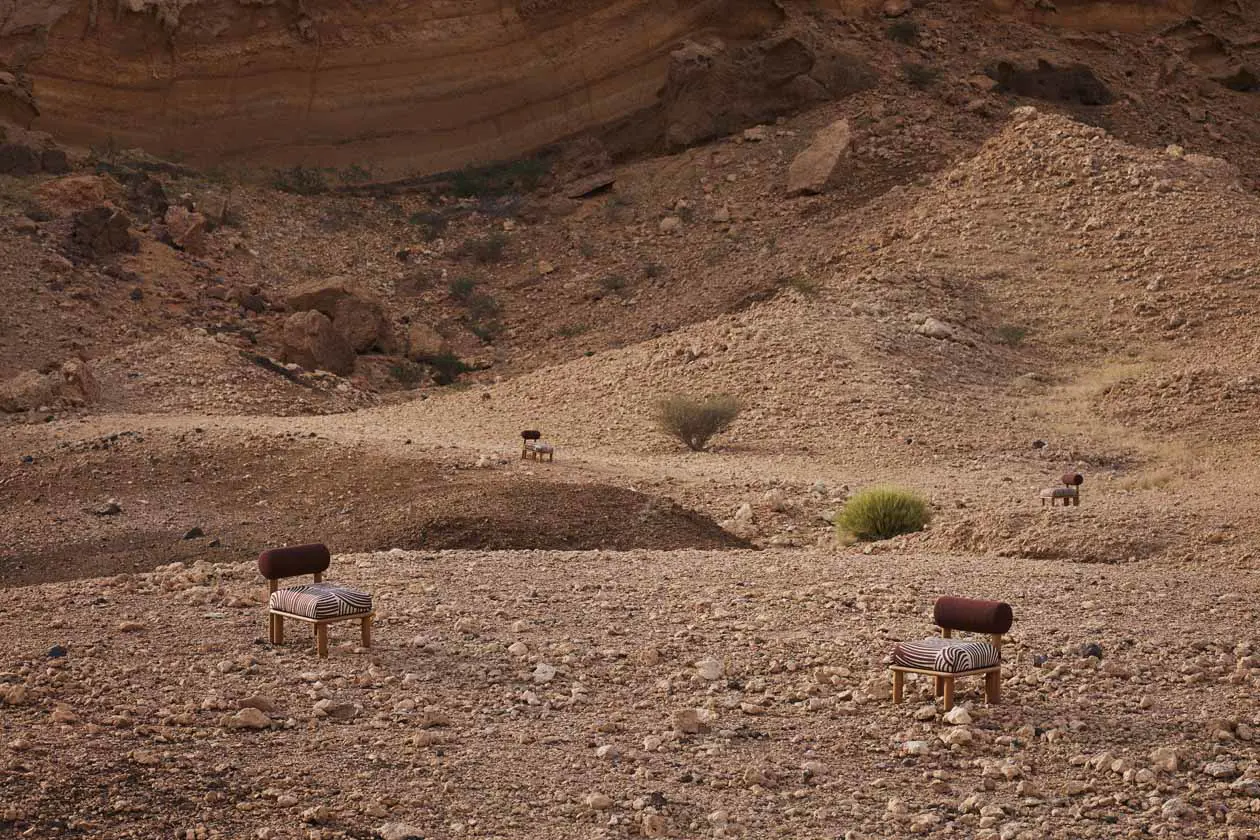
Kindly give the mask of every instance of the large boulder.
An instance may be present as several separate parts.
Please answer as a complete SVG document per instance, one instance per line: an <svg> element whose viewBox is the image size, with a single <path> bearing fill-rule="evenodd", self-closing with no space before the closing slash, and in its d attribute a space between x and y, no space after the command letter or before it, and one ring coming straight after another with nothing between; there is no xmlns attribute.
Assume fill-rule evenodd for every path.
<svg viewBox="0 0 1260 840"><path fill-rule="evenodd" d="M407 357L415 361L426 361L450 352L451 347L447 339L438 332L432 325L421 322L415 322L410 325L407 334Z"/></svg>
<svg viewBox="0 0 1260 840"><path fill-rule="evenodd" d="M334 315L338 302L348 298L361 297L344 278L335 277L326 280L314 281L303 284L289 294L287 301L289 308L294 311L313 310L320 312L330 318Z"/></svg>
<svg viewBox="0 0 1260 840"><path fill-rule="evenodd" d="M389 354L396 349L393 331L382 304L370 296L356 289L343 278L332 278L328 280L312 282L300 287L288 296L288 305L293 311L311 310L318 311L331 319L335 329L355 352L360 353L375 350Z"/></svg>
<svg viewBox="0 0 1260 840"><path fill-rule="evenodd" d="M63 174L70 171L69 159L64 150L59 147L47 133L30 131L18 125L0 122L0 174L23 176L46 172L54 174Z"/></svg>
<svg viewBox="0 0 1260 840"><path fill-rule="evenodd" d="M283 353L285 361L298 364L308 369L321 369L340 375L347 375L353 371L355 358L354 350L335 329L331 320L320 311L308 310L292 314L285 322L282 335Z"/></svg>
<svg viewBox="0 0 1260 840"><path fill-rule="evenodd" d="M110 205L105 204L75 213L73 217L70 244L72 250L85 257L101 257L123 252L134 253L138 248L138 241L130 232L130 219L123 211Z"/></svg>
<svg viewBox="0 0 1260 840"><path fill-rule="evenodd" d="M332 319L334 328L357 354L375 350L385 353L391 353L395 349L391 326L382 306L375 301L354 297L348 297L341 300L335 305Z"/></svg>
<svg viewBox="0 0 1260 840"><path fill-rule="evenodd" d="M167 232L167 238L170 244L191 254L199 256L205 254L205 237L207 225L205 217L180 205L170 205L165 212L164 220Z"/></svg>
<svg viewBox="0 0 1260 840"><path fill-rule="evenodd" d="M842 158L848 153L851 141L851 134L847 121L842 119L818 131L809 146L792 161L788 174L788 191L790 195L810 194L823 192Z"/></svg>
<svg viewBox="0 0 1260 840"><path fill-rule="evenodd" d="M87 365L80 360L69 360L57 369L44 374L34 370L26 371L0 384L0 412L10 413L45 408L76 407L92 403L99 399L99 388Z"/></svg>
<svg viewBox="0 0 1260 840"><path fill-rule="evenodd" d="M21 78L10 72L0 72L0 120L8 121L22 128L29 128L39 112L28 80Z"/></svg>

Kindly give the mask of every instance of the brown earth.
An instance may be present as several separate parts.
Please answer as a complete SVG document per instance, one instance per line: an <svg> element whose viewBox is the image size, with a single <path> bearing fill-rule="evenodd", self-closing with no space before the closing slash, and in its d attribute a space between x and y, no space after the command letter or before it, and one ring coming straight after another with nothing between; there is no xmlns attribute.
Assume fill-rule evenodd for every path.
<svg viewBox="0 0 1260 840"><path fill-rule="evenodd" d="M588 5L564 27L570 3L448 9L457 47L528 19L545 35L613 37L600 14L663 15L678 37L655 43L650 109L505 166L394 180L395 150L428 148L406 128L349 172L200 170L132 149L68 150L74 171L0 175L0 639L0 828L28 836L239 838L696 837L1254 838L1260 833L1255 566L1260 553L1256 460L1260 117L1249 78L1260 37L1255 10L1243 3L891 3ZM266 55L268 39L320 36L347 11L337 4L130 3L73 30L94 5L0 6L6 51L49 40L29 66L52 117L82 81L46 85L40 67L105 68L104 56L171 54L182 71L215 54ZM931 632L930 605L941 593L1003 598L1015 606L1000 706L963 685L967 714L945 720L920 682L904 707L887 703L886 658L893 642ZM262 643L264 585L250 563L262 547L314 540L331 545L336 578L374 591L379 619L371 652L340 627L325 661L293 630L285 647ZM929 497L930 527L889 540L851 545L830 524L855 488L902 484ZM655 428L654 404L669 392L734 395L743 411L706 452L690 452ZM615 65L644 45L630 24L616 49L565 52L553 77L518 61L502 89L585 90L567 62ZM288 362L283 325L311 308L344 376ZM806 195L788 195L791 164L823 132L848 144L816 158L835 168ZM264 91L278 161L306 142L280 84ZM1085 474L1080 507L1042 507L1037 493L1070 469ZM459 80L503 79L507 52L456 62ZM159 150L181 139L134 118L135 99L101 92ZM53 140L14 132L0 159L26 165ZM519 431L534 428L557 448L554 462L520 459ZM374 105L347 95L313 102L369 122ZM692 13L725 19L721 45L682 20ZM706 732L675 732L674 715L690 708L712 722ZM413 20L421 12L374 4L362 21ZM76 105L84 125L106 131L115 119ZM0 78L20 117L23 77ZM222 101L212 82L185 104ZM458 112L475 123L482 101L473 95ZM461 164L481 147L449 144Z"/></svg>

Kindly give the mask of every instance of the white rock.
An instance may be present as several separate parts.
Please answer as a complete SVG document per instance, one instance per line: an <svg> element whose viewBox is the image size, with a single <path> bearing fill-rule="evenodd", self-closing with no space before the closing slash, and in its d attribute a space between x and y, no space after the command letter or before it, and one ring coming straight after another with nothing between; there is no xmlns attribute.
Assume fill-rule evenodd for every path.
<svg viewBox="0 0 1260 840"><path fill-rule="evenodd" d="M404 823L386 823L376 829L376 833L380 836L381 840L422 840L426 835L424 829Z"/></svg>
<svg viewBox="0 0 1260 840"><path fill-rule="evenodd" d="M926 755L930 753L930 746L927 741L919 740L911 740L903 743L901 747L903 753L910 755Z"/></svg>
<svg viewBox="0 0 1260 840"><path fill-rule="evenodd" d="M953 339L955 335L955 331L953 327L935 318L929 317L921 324L915 328L914 332L927 337L940 340L946 340Z"/></svg>
<svg viewBox="0 0 1260 840"><path fill-rule="evenodd" d="M707 657L696 662L696 669L699 676L703 679L710 681L721 679L724 673L722 663L712 657Z"/></svg>
<svg viewBox="0 0 1260 840"><path fill-rule="evenodd" d="M1161 807L1161 813L1165 819L1178 820L1192 819L1195 815L1195 810L1181 799L1176 796L1165 801Z"/></svg>
<svg viewBox="0 0 1260 840"><path fill-rule="evenodd" d="M962 706L956 706L943 716L944 722L956 726L966 726L972 724L972 718L967 709Z"/></svg>
<svg viewBox="0 0 1260 840"><path fill-rule="evenodd" d="M548 683L555 678L557 671L555 667L547 663L538 663L532 674L532 679L535 683L540 684Z"/></svg>
<svg viewBox="0 0 1260 840"><path fill-rule="evenodd" d="M592 810L601 811L611 808L613 803L610 797L602 793L590 793L585 797L584 804Z"/></svg>
<svg viewBox="0 0 1260 840"><path fill-rule="evenodd" d="M530 650L524 642L517 641L508 647L508 652L515 656L522 657L526 656Z"/></svg>

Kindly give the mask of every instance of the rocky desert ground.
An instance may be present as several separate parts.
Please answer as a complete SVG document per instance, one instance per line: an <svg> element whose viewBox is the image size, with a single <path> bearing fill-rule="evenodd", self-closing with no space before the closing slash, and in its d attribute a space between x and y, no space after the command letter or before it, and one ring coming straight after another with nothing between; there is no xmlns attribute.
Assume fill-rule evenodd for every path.
<svg viewBox="0 0 1260 840"><path fill-rule="evenodd" d="M1260 476L1260 196L1260 13L1232 0L666 3L622 0L386 4L39 0L0 9L0 837L310 840L427 838L1252 838L1260 836ZM946 713L921 678L893 705L887 661L895 643L932 634L932 602L943 594L1010 602L1001 704L985 704L980 680L960 681L957 707ZM373 592L378 616L370 650L350 625L334 625L328 659L294 626L284 646L268 643L259 551L318 540L333 550L331 578ZM933 514L927 529L872 543L841 538L833 523L857 490L887 483L923 493ZM743 410L706 451L691 452L658 429L654 406L671 393L735 396ZM1068 470L1085 476L1079 507L1042 507L1037 494ZM521 459L520 430L541 429L555 460Z"/></svg>

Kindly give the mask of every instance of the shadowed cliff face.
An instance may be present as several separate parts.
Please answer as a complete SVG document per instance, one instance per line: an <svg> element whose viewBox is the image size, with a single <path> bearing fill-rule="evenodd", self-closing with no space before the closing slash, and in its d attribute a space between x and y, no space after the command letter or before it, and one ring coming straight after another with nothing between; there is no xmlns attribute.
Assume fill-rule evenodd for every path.
<svg viewBox="0 0 1260 840"><path fill-rule="evenodd" d="M433 172L478 162L511 158L568 135L635 115L656 104L670 77L670 53L688 39L716 38L735 45L771 36L783 23L786 8L814 8L844 15L878 14L879 0L819 0L779 3L769 0L435 0L402 4L335 0L0 0L0 61L30 76L41 114L35 125L73 143L139 146L160 154L178 152L194 162L340 166L370 162L377 177ZM1059 0L1064 15L1113 25L1161 23L1190 11L1203 0L1131 0L1105 3ZM1024 15L1027 6L1014 0L976 0L978 6Z"/></svg>

